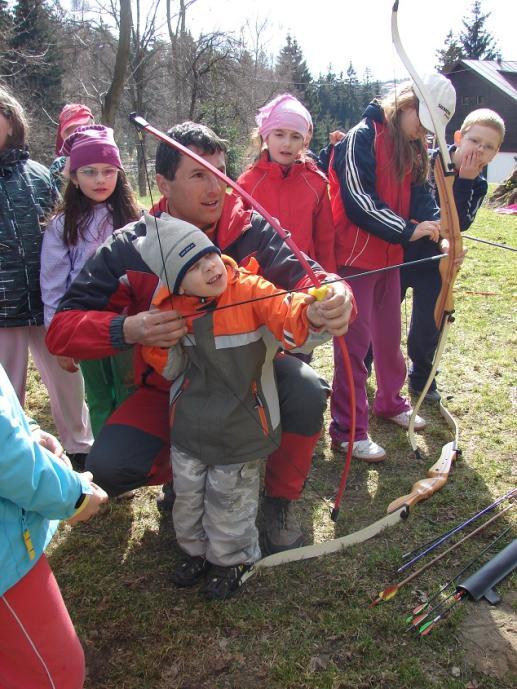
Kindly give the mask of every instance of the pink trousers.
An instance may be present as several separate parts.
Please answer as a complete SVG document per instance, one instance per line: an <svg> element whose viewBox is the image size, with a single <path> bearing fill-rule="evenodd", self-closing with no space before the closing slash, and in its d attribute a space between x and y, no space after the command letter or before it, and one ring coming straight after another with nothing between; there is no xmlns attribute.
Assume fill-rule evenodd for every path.
<svg viewBox="0 0 517 689"><path fill-rule="evenodd" d="M85 675L84 653L54 576L45 556L42 555L35 566L16 584L0 596L0 689L82 689Z"/></svg>
<svg viewBox="0 0 517 689"><path fill-rule="evenodd" d="M401 350L400 283L399 269L388 272L367 276L350 281L356 302L358 314L345 336L352 366L356 403L356 441L367 438L369 408L366 388L367 372L364 362L370 343L372 344L377 384L373 409L375 415L388 418L410 409L410 403L400 394L406 378L406 366ZM335 342L334 347L335 366L331 402L331 416L330 435L335 442L348 442L351 416L349 392L341 351ZM344 268L338 272L344 277L348 277L359 271Z"/></svg>
<svg viewBox="0 0 517 689"><path fill-rule="evenodd" d="M27 327L0 328L0 360L15 390L21 405L24 407L29 349L49 395L51 411L60 440L67 453L88 453L93 443L93 439L88 410L85 402L83 378L81 372L69 373L60 367L55 356L49 353L45 343L45 326L25 326Z"/></svg>

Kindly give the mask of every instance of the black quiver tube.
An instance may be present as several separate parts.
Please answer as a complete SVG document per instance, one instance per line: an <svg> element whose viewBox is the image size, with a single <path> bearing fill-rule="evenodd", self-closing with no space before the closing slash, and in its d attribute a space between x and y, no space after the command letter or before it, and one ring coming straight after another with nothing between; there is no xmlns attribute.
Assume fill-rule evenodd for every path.
<svg viewBox="0 0 517 689"><path fill-rule="evenodd" d="M500 597L494 589L495 586L515 569L517 565L517 539L514 540L477 571L462 582L457 585L457 591L466 591L475 602L484 597L490 604L494 605L500 602Z"/></svg>

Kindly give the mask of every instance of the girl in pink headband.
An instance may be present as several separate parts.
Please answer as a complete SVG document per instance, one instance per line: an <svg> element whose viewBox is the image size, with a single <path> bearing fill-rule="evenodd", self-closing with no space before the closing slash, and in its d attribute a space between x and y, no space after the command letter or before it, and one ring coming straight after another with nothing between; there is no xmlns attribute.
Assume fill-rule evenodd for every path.
<svg viewBox="0 0 517 689"><path fill-rule="evenodd" d="M300 249L317 261L327 271L335 271L334 240L335 232L327 188L327 178L305 154L312 135L313 127L311 115L299 100L290 94L281 94L258 110L256 117L257 128L252 134L252 140L259 152L255 161L238 179L239 184L277 218L285 229L289 230Z"/></svg>

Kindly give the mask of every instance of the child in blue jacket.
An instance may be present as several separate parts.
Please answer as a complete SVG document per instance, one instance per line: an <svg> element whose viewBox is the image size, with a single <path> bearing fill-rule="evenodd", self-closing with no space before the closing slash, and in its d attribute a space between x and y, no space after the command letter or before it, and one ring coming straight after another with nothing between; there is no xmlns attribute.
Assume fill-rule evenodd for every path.
<svg viewBox="0 0 517 689"><path fill-rule="evenodd" d="M90 473L78 474L67 467L67 457L60 458L64 451L54 437L36 428L32 431L4 369L0 366L0 524L0 686L21 689L39 689L50 686L60 689L81 689L84 681L84 654L44 551L57 527L59 519L68 519L71 524L89 519L107 499L106 493L94 484Z"/></svg>

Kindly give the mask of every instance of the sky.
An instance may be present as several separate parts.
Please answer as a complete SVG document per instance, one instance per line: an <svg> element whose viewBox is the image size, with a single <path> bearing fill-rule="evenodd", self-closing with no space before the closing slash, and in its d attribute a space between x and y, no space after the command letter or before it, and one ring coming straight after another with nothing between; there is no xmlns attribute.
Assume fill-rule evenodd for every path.
<svg viewBox="0 0 517 689"><path fill-rule="evenodd" d="M374 79L389 80L405 78L405 70L392 48L390 27L392 0L259 0L199 0L189 9L188 24L193 34L217 30L237 31L248 22L252 29L267 19L267 24L261 35L268 54L278 55L288 33L297 40L313 77L326 72L330 63L336 73L345 72L351 60L359 78L363 77L365 68L370 68ZM399 0L399 27L402 43L415 67L421 72L433 71L437 61L436 50L443 48L446 35L451 28L456 33L463 29L462 19L471 15L472 0ZM481 0L482 14L492 13L484 25L497 40L503 59L517 61L517 2L513 0Z"/></svg>

